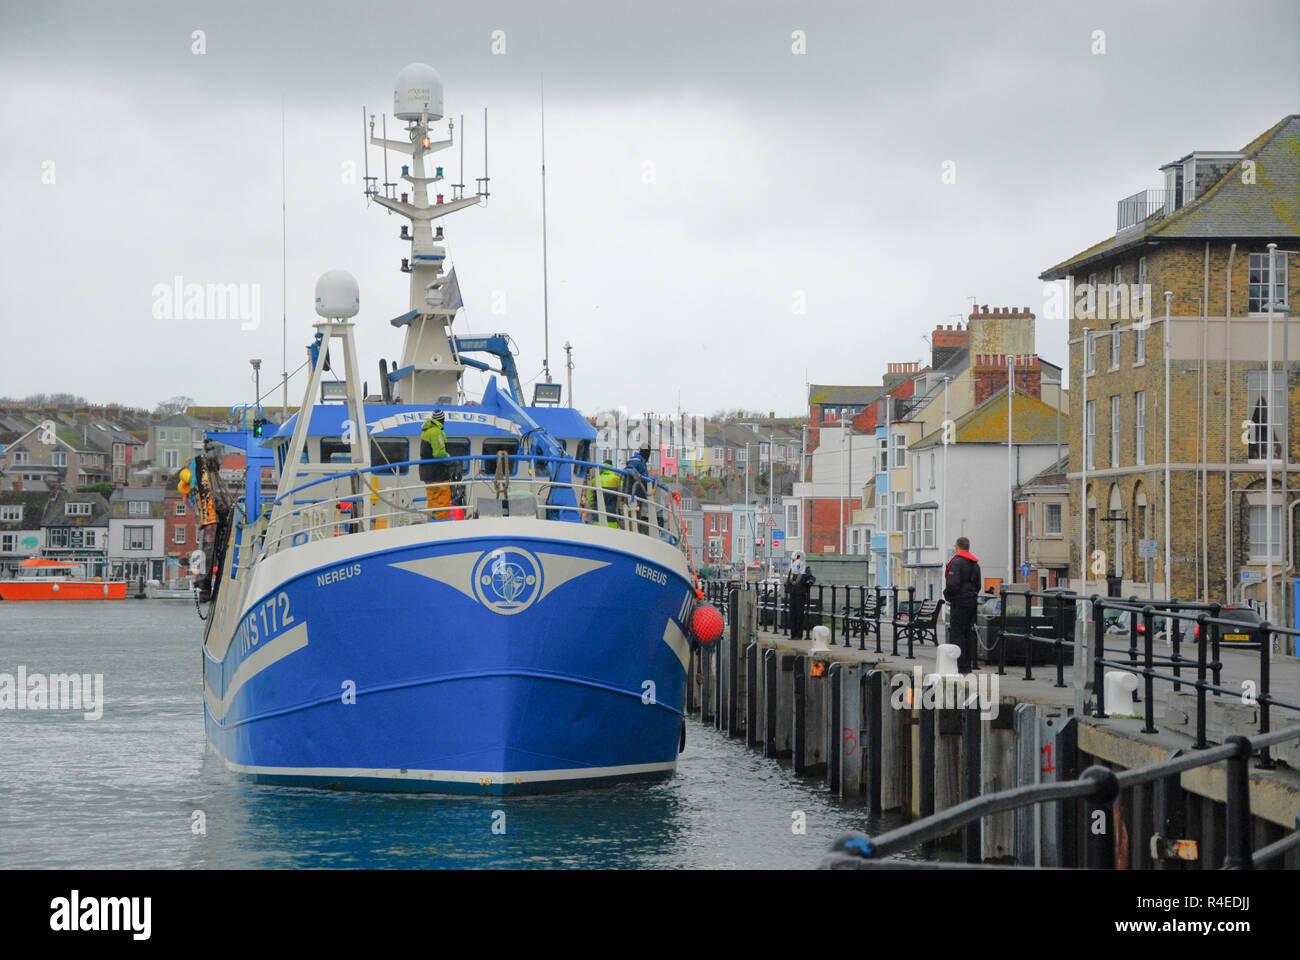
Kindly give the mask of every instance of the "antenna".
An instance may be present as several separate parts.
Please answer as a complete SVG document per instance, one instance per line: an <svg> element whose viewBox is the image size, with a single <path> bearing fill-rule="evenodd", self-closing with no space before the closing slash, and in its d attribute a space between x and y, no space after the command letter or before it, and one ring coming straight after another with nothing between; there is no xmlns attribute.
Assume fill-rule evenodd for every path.
<svg viewBox="0 0 1300 960"><path fill-rule="evenodd" d="M372 196L375 191L373 182L374 178L369 175L368 160L368 140L366 134L366 119L367 111L363 104L363 140L364 176L363 180L364 186L364 193L368 199ZM370 133L373 137L374 120L373 114L370 119Z"/></svg>
<svg viewBox="0 0 1300 960"><path fill-rule="evenodd" d="M284 98L282 93L282 258L282 417L281 423L285 421L287 416L287 259L286 169L285 146L285 115ZM260 394L257 399L260 417ZM363 140L364 138L364 107L363 109Z"/></svg>
<svg viewBox="0 0 1300 960"><path fill-rule="evenodd" d="M477 189L477 195L485 199L490 196L488 189L489 178L488 173L488 141L487 108L484 108L484 176L475 179L479 185Z"/></svg>
<svg viewBox="0 0 1300 960"><path fill-rule="evenodd" d="M541 89L541 183L542 219L543 288L544 330L544 360L543 369L546 383L550 384L552 380L549 368L549 328L548 283L547 236L546 203L545 136L544 107L544 82Z"/></svg>
<svg viewBox="0 0 1300 960"><path fill-rule="evenodd" d="M456 198L460 200L463 196L464 182L463 172L464 168L464 122L463 115L460 115L460 124L462 132L459 144L460 148L460 155L458 177L459 182L452 185L456 192Z"/></svg>
<svg viewBox="0 0 1300 960"><path fill-rule="evenodd" d="M381 122L382 138L386 144L383 150L384 176L385 196L392 200L392 192L391 188L395 186L395 183L389 181L388 177L387 160L387 156L386 114L381 115ZM388 210L390 216L392 211Z"/></svg>

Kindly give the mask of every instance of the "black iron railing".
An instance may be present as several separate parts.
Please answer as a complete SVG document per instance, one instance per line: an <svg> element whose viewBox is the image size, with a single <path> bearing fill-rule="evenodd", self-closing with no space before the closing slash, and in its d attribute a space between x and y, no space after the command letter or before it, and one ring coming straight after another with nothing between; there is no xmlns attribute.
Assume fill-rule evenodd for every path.
<svg viewBox="0 0 1300 960"><path fill-rule="evenodd" d="M1226 762L1226 853L1222 869L1250 869L1265 865L1292 850L1300 850L1300 829L1258 850L1252 850L1249 761L1256 748L1265 753L1270 745L1300 738L1300 725L1251 737L1231 735L1223 745L1184 755L1177 755L1154 764L1117 773L1100 764L1085 769L1077 780L1028 786L975 797L917 821L873 837L857 833L842 834L822 860L822 868L851 869L897 866L887 858L979 822L983 817L1044 803L1073 801L1087 803L1087 839L1083 868L1115 868L1113 803L1120 791L1222 761ZM978 844L968 849L967 859L978 859ZM961 862L938 866L965 867Z"/></svg>

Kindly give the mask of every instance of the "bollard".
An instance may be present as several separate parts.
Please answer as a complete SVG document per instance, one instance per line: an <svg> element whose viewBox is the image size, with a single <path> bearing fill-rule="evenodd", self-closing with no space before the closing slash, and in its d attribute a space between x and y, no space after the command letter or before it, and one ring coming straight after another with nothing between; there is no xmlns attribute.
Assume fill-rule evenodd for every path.
<svg viewBox="0 0 1300 960"><path fill-rule="evenodd" d="M1130 673L1118 670L1105 672L1104 682L1106 702L1113 704L1110 716L1117 717L1136 718L1138 714L1119 712L1126 709L1137 689L1138 683L1137 677Z"/></svg>
<svg viewBox="0 0 1300 960"><path fill-rule="evenodd" d="M939 644L937 649L935 673L941 675L954 675L958 673L957 666L961 651L958 645L949 643Z"/></svg>
<svg viewBox="0 0 1300 960"><path fill-rule="evenodd" d="M1208 616L1203 613L1198 615L1197 648L1197 671L1196 692L1197 708L1195 749L1206 749L1208 745L1206 734L1206 699L1207 649L1210 626Z"/></svg>
<svg viewBox="0 0 1300 960"><path fill-rule="evenodd" d="M812 628L811 637L810 653L830 653L828 641L831 636L831 630L823 625Z"/></svg>

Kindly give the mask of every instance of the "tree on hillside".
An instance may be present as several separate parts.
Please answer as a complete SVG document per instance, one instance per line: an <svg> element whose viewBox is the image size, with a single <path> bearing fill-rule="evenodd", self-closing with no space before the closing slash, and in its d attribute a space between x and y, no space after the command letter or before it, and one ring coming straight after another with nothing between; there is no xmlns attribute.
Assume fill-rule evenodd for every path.
<svg viewBox="0 0 1300 960"><path fill-rule="evenodd" d="M154 411L155 415L162 416L171 416L180 413L184 413L189 407L194 405L193 398L181 395L176 395L167 400L160 401Z"/></svg>

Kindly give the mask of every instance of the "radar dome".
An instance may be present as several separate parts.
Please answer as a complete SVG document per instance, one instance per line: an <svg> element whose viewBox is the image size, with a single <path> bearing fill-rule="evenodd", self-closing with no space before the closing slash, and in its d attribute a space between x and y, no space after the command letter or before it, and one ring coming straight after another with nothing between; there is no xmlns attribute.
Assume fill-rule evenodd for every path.
<svg viewBox="0 0 1300 960"><path fill-rule="evenodd" d="M359 290L357 281L349 272L339 269L326 271L317 281L315 291L315 309L319 316L332 319L350 318L356 315L359 309Z"/></svg>
<svg viewBox="0 0 1300 960"><path fill-rule="evenodd" d="M420 120L426 107L430 121L441 119L443 115L443 85L439 75L435 69L425 63L414 63L406 66L399 73L395 82L394 103L394 116L403 121Z"/></svg>

